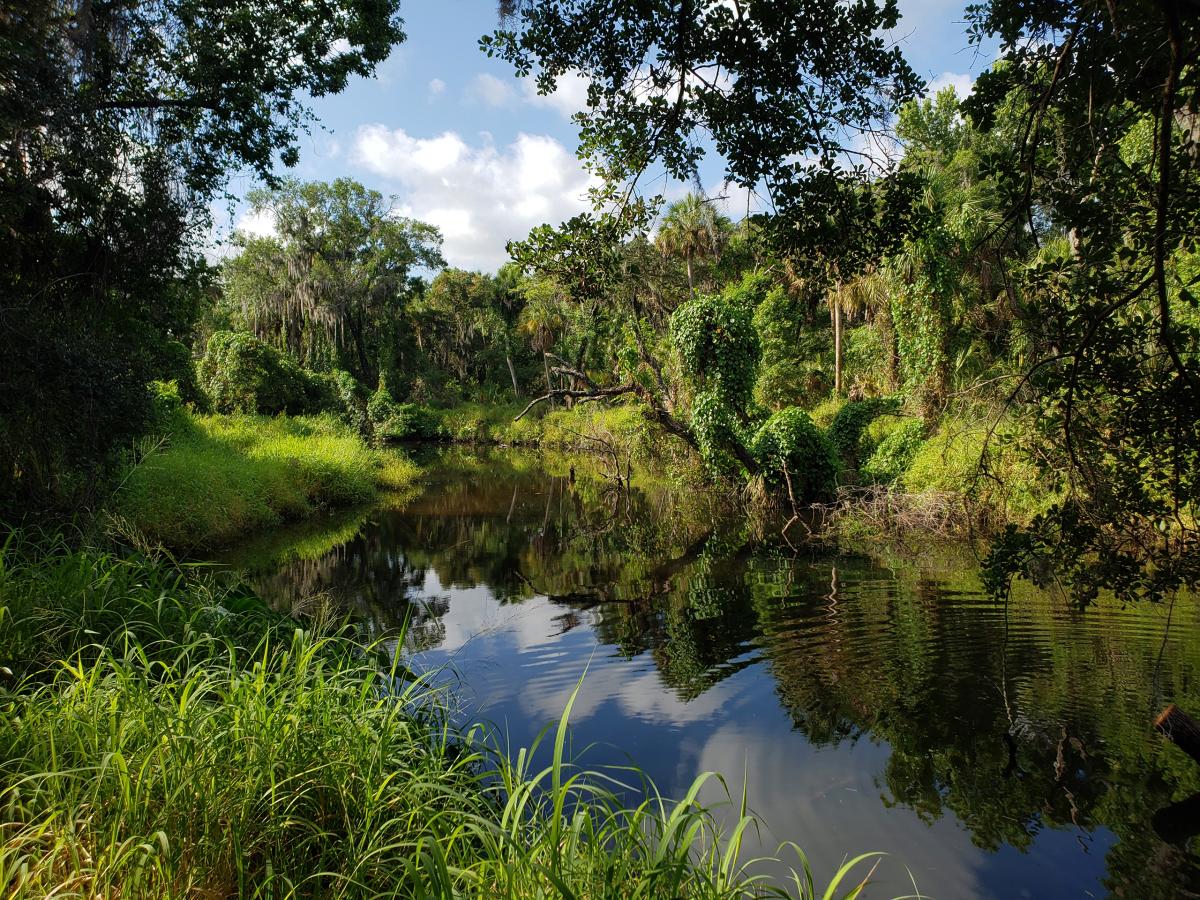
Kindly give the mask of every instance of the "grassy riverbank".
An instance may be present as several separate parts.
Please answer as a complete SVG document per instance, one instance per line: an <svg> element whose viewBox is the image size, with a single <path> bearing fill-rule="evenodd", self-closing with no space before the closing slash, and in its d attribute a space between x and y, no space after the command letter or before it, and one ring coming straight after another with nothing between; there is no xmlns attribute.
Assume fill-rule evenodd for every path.
<svg viewBox="0 0 1200 900"><path fill-rule="evenodd" d="M299 520L319 509L352 506L373 500L379 491L403 488L416 478L420 469L400 452L372 450L355 432L331 416L289 418L246 415L198 416L176 410L162 441L129 471L110 504L110 512L143 538L176 549L210 549L227 545L236 538L292 520Z"/></svg>
<svg viewBox="0 0 1200 900"><path fill-rule="evenodd" d="M723 835L693 791L676 804L655 795L630 808L617 799L603 775L579 771L564 756L568 710L541 747L510 756L484 727L457 728L447 719L448 698L426 678L409 674L397 658L358 644L352 634L278 617L247 593L148 559L13 537L0 556L0 727L0 799L6 819L0 831L0 892L19 899L56 895L147 897L245 896L402 897L751 897L760 886L738 860L740 838L750 819ZM850 892L867 871L862 865L842 871L841 890ZM811 895L802 874L792 893ZM636 771L612 774L638 783Z"/></svg>

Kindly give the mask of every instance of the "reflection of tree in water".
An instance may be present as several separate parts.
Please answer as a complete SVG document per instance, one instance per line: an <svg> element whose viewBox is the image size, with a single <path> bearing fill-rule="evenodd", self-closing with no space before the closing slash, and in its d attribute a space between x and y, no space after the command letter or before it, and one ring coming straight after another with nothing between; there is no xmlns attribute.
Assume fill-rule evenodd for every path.
<svg viewBox="0 0 1200 900"><path fill-rule="evenodd" d="M364 622L395 626L411 615L413 629L426 618L443 614L436 611L438 601L413 602L426 578L425 570L394 549L391 534L385 529L370 528L347 543L332 549L318 559L296 559L284 564L271 573L252 576L256 589L278 607L300 613L309 612L316 603L332 603L335 608L348 612Z"/></svg>
<svg viewBox="0 0 1200 900"><path fill-rule="evenodd" d="M1005 844L1025 849L1044 827L1073 830L1084 850L1091 850L1091 831L1103 825L1121 839L1108 856L1108 887L1120 896L1180 896L1181 886L1194 882L1194 858L1163 843L1149 828L1153 813L1172 798L1200 787L1200 770L1150 733L1147 697L1158 643L1122 631L1123 622L1092 609L1084 621L1049 597L1026 596L1009 611L980 601L971 582L883 577L866 567L854 572L822 567L804 573L749 571L746 578L780 695L798 727L817 744L867 736L892 750L880 780L885 803L910 807L928 822L952 812L981 847L994 850ZM1181 696L1197 667L1180 646L1168 691Z"/></svg>
<svg viewBox="0 0 1200 900"><path fill-rule="evenodd" d="M1157 809L1200 788L1200 768L1150 734L1150 689L1162 625L1151 611L1090 610L1080 615L1048 596L1019 596L1008 609L983 601L971 576L898 574L858 561L793 560L747 539L743 523L724 517L702 497L646 485L613 503L609 486L599 477L551 476L535 465L464 455L403 512L380 512L359 536L317 560L292 562L260 582L265 592L289 604L322 593L383 629L413 615L409 640L418 648L436 647L444 638L445 597L417 602L431 572L444 589L484 586L501 602L520 602L538 594L563 608L555 624L561 632L589 623L600 640L629 655L651 653L664 682L685 700L697 696L725 677L765 657L775 679L777 694L796 728L817 745L865 739L887 743L891 753L878 780L884 802L911 808L927 822L952 813L982 848L1028 847L1042 828L1068 829L1092 853L1091 831L1107 826L1120 840L1107 854L1107 887L1119 897L1175 897L1196 885L1194 855L1161 842L1148 824ZM1162 695L1183 700L1200 668L1200 643L1174 641L1158 680Z"/></svg>

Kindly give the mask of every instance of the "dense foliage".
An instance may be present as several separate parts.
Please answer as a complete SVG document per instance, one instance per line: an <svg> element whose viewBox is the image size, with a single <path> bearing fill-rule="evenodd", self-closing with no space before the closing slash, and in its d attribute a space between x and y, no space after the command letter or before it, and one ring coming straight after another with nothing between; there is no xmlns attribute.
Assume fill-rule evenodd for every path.
<svg viewBox="0 0 1200 900"><path fill-rule="evenodd" d="M340 92L351 75L367 75L403 37L395 0L336 0L316 5L289 0L233 5L220 0L134 0L118 3L5 0L0 6L0 85L0 229L6 246L0 265L0 324L7 335L0 357L0 503L27 508L71 507L89 499L112 456L145 430L152 408L147 383L155 377L179 378L179 341L187 342L209 279L196 241L207 231L209 202L221 194L230 170L245 169L273 181L273 165L297 160L297 135L309 118L302 99Z"/></svg>
<svg viewBox="0 0 1200 900"><path fill-rule="evenodd" d="M974 467L979 481L1002 482L991 444L1000 441L1037 467L1040 514L1006 534L989 563L989 578L998 592L1015 576L1059 579L1085 603L1106 585L1127 598L1156 597L1200 580L1195 520L1200 452L1200 385L1195 246L1200 200L1196 17L1176 2L1141 2L1120 11L1110 4L987 2L969 8L971 40L999 39L1002 53L964 102L950 91L914 103L912 72L874 35L895 20L891 4L685 4L682 8L632 7L615 14L605 3L509 3L509 24L482 42L548 91L568 72L589 82L587 109L579 113L580 153L604 180L595 197L605 210L513 246L514 257L533 273L554 274L566 259L601 285L638 277L612 243L661 198L635 199L640 176L657 165L681 180L694 179L706 148L722 154L728 180L771 197L773 211L741 222L755 249L749 262L799 301L790 308L782 292L756 305L768 362L756 378L760 401L780 410L831 367L834 392L856 399L898 391L932 431L950 415L991 418ZM721 471L754 467L737 452L757 411L726 402L686 340L681 346L693 440ZM893 124L903 154L898 166L872 171L849 163L857 152L840 137L875 123ZM679 400L661 374L672 369L642 337L637 353L658 419L674 417ZM678 226L703 208L694 202L663 217L664 245L693 260L705 230ZM829 309L833 367L805 331L823 305ZM847 460L858 452L856 426L834 440ZM771 327L782 312L792 330Z"/></svg>
<svg viewBox="0 0 1200 900"><path fill-rule="evenodd" d="M380 373L394 369L397 338L404 330L403 303L416 287L412 280L417 268L433 269L444 265L440 253L441 235L431 226L395 215L384 196L344 177L331 183L286 181L274 189L253 191L249 198L252 213L269 216L274 236L235 236L240 251L225 267L223 303L231 319L310 368L344 368L365 384L374 384Z"/></svg>

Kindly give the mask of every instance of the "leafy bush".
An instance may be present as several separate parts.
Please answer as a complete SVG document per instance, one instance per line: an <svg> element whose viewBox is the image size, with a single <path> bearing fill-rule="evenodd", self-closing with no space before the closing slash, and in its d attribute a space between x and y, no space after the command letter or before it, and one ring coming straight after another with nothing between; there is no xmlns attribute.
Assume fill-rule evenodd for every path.
<svg viewBox="0 0 1200 900"><path fill-rule="evenodd" d="M243 332L216 332L209 340L205 354L198 366L199 379L217 412L304 415L333 413L365 438L372 433L367 392L351 374L341 369L321 374L302 368L290 357L251 335Z"/></svg>
<svg viewBox="0 0 1200 900"><path fill-rule="evenodd" d="M827 429L837 414L847 402L843 397L832 397L823 401L808 411L815 425Z"/></svg>
<svg viewBox="0 0 1200 900"><path fill-rule="evenodd" d="M237 412L275 414L282 412L301 413L310 409L313 391L319 392L309 376L290 358L250 334L239 332L217 332L211 336L198 367L198 376L216 411L224 413Z"/></svg>
<svg viewBox="0 0 1200 900"><path fill-rule="evenodd" d="M174 381L152 381L149 386L153 404L152 429L159 434L169 433L177 427L186 415L178 383Z"/></svg>
<svg viewBox="0 0 1200 900"><path fill-rule="evenodd" d="M386 440L439 440L446 436L440 415L428 407L414 403L397 403L388 389L382 384L371 397L367 405L367 412L378 436Z"/></svg>
<svg viewBox="0 0 1200 900"><path fill-rule="evenodd" d="M389 416L377 428L378 434L385 439L394 440L440 440L445 434L440 417L437 412L427 407L414 403L396 404L392 401L389 405L377 404L376 410L388 409Z"/></svg>
<svg viewBox="0 0 1200 900"><path fill-rule="evenodd" d="M196 368L189 347L177 340L169 340L157 351L159 367L163 373L161 380L174 382L177 386L177 391L183 403L190 404L196 411L207 412L210 406L209 398L201 388L197 378Z"/></svg>
<svg viewBox="0 0 1200 900"><path fill-rule="evenodd" d="M776 480L782 480L785 468L797 500L808 501L819 499L830 494L836 486L839 464L834 448L826 436L805 411L795 407L790 407L772 415L759 429L750 445L751 452L760 465Z"/></svg>
<svg viewBox="0 0 1200 900"><path fill-rule="evenodd" d="M839 409L828 426L828 437L840 457L847 462L853 464L857 462L859 455L859 443L865 429L872 421L882 415L897 411L901 404L899 398L871 398L865 400L848 402Z"/></svg>
<svg viewBox="0 0 1200 900"><path fill-rule="evenodd" d="M379 427L397 415L398 405L387 388L381 385L370 397L366 407L368 418L374 426Z"/></svg>
<svg viewBox="0 0 1200 900"><path fill-rule="evenodd" d="M985 429L954 420L949 420L942 423L934 434L918 447L902 480L905 489L915 493L926 492L965 493L975 479L984 447Z"/></svg>
<svg viewBox="0 0 1200 900"><path fill-rule="evenodd" d="M339 417L361 435L365 437L370 435L371 430L366 389L349 372L342 370L336 370L322 377L328 388L333 408L337 410ZM327 409L332 408L327 405L318 408Z"/></svg>
<svg viewBox="0 0 1200 900"><path fill-rule="evenodd" d="M969 497L978 509L997 512L999 520L1026 521L1049 508L1056 496L1055 489L1037 469L1033 462L1021 456L1005 442L1005 431L1002 426L988 441L989 428L985 424L955 417L946 417L932 436L919 445L900 481L908 492L957 494ZM979 478L981 461L987 476Z"/></svg>
<svg viewBox="0 0 1200 900"><path fill-rule="evenodd" d="M924 424L919 420L906 420L887 434L879 443L862 467L861 472L864 479L879 483L891 483L896 481L907 469L922 443L924 435Z"/></svg>

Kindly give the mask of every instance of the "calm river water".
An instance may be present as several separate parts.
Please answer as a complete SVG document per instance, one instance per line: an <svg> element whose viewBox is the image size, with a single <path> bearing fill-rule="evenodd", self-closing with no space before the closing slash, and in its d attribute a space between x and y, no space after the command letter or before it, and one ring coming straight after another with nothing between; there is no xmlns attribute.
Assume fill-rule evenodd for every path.
<svg viewBox="0 0 1200 900"><path fill-rule="evenodd" d="M465 716L490 720L522 747L559 714L587 668L572 718L574 747L592 767L636 761L667 795L680 796L700 771L722 771L736 794L746 779L751 807L765 820L761 845L770 853L784 839L799 843L825 877L848 855L875 849L889 854L868 897L912 893L909 871L924 895L941 898L1199 897L1200 801L1173 807L1200 791L1200 767L1151 731L1152 716L1170 701L1200 716L1200 604L1179 601L1167 629L1167 606L1124 608L1108 601L1079 612L1063 596L1019 590L1005 606L982 595L970 560L936 552L893 559L796 553L775 538L778 526L739 519L713 497L674 491L647 481L622 494L594 475L571 478L568 459L450 448L429 458L430 475L410 498L273 536L236 557L276 605L298 609L324 595L357 615L367 628L384 633L411 615L410 649L422 666L451 666Z"/></svg>

